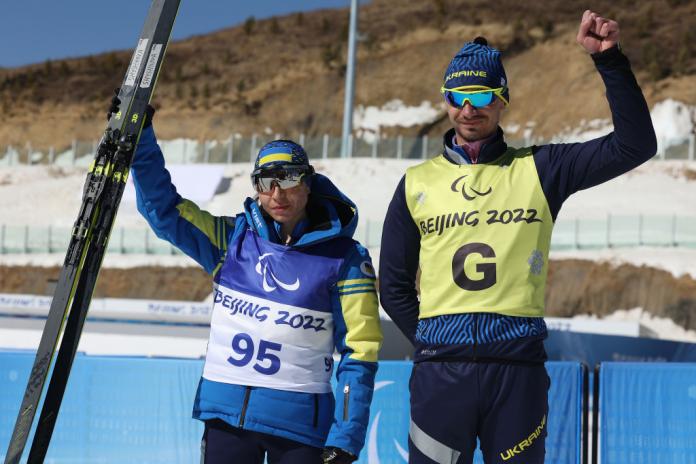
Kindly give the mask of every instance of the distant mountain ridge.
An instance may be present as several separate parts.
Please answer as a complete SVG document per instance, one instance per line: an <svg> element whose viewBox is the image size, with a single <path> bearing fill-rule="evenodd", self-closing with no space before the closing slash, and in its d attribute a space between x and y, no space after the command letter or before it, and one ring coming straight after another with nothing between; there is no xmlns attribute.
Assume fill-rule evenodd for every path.
<svg viewBox="0 0 696 464"><path fill-rule="evenodd" d="M503 50L511 91L511 104L503 122L533 129L537 135L548 136L586 120L609 117L603 86L586 54L573 41L584 5L558 0L544 2L437 0L373 0L360 11L361 42L358 47L356 104L376 107L396 98L416 106L425 100L440 105L439 86L448 61L463 43L484 34L492 45ZM348 17L348 9L300 13L258 21L251 17L243 25L171 43L153 103L159 108L155 124L160 138L226 138L232 133L271 132L292 135L340 134L341 126ZM119 84L132 51L124 51L44 63L12 69L0 69L0 146L30 143L35 147L67 147L73 138L88 140L98 138L104 126L104 114L113 88ZM669 97L696 105L696 2L687 0L611 1L591 1L592 9L620 21L623 49L630 58L650 105ZM391 129L386 134L427 134L438 137L447 124L443 123Z"/></svg>

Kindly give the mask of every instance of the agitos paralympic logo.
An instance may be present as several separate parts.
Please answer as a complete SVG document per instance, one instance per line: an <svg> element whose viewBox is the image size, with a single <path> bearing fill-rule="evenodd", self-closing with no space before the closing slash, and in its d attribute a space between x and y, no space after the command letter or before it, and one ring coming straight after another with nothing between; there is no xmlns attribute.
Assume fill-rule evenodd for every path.
<svg viewBox="0 0 696 464"><path fill-rule="evenodd" d="M301 285L298 277L294 283L288 283L284 282L277 277L269 267L267 257L274 255L271 253L265 253L260 256L256 265L255 270L262 278L262 282L264 291L269 292L276 290L278 286L287 291L297 291Z"/></svg>
<svg viewBox="0 0 696 464"><path fill-rule="evenodd" d="M455 180L451 185L451 190L454 192L460 192L464 199L468 201L472 201L477 197L486 196L492 192L492 188L490 185L485 192L471 186L467 185L465 178L469 175L463 175Z"/></svg>

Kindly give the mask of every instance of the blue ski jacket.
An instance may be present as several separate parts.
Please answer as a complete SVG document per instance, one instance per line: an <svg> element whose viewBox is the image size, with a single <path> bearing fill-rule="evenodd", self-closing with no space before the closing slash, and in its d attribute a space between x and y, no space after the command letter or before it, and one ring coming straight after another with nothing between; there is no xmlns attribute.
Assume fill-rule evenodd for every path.
<svg viewBox="0 0 696 464"><path fill-rule="evenodd" d="M334 446L358 455L364 443L377 366L377 354L382 341L375 284L375 274L368 251L352 238L358 219L357 207L327 178L317 173L312 179L307 221L293 233L294 243L288 246L280 244L276 225L251 198L246 199L243 212L233 217L214 216L178 194L166 167L152 127L147 127L142 133L132 166L138 208L157 235L173 244L200 264L212 277L214 284L214 302L210 336L204 370L195 398L193 417L201 420L220 419L233 426L286 438L317 447ZM330 379L334 366L333 349L338 353L335 394L331 393Z"/></svg>

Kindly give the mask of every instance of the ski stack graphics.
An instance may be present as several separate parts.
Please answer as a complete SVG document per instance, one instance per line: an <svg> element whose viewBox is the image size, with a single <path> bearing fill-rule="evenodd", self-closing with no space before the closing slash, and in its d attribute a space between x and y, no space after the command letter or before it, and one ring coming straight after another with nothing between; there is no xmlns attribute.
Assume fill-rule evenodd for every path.
<svg viewBox="0 0 696 464"><path fill-rule="evenodd" d="M46 455L93 292L118 208L125 186L133 156L144 122L147 106L151 99L181 0L153 0L144 26L119 91L120 111L111 116L89 169L83 192L82 202L66 254L19 412L5 458L5 464L16 464L20 462L52 363L53 369L28 458L29 463L42 463ZM55 363L52 362L57 348L58 353Z"/></svg>

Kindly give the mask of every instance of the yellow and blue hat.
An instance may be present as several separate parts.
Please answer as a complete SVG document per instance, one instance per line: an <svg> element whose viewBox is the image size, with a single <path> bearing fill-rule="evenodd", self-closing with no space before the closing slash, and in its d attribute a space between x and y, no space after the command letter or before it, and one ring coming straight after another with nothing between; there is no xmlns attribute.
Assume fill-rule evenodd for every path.
<svg viewBox="0 0 696 464"><path fill-rule="evenodd" d="M503 88L501 94L509 103L509 95L507 77L502 63L500 51L489 46L487 40L482 37L477 37L471 42L465 43L449 64L444 76L444 88L453 89L468 86L478 86L492 89Z"/></svg>
<svg viewBox="0 0 696 464"><path fill-rule="evenodd" d="M288 173L292 173L310 187L314 172L314 168L309 164L308 157L302 146L290 140L281 139L272 141L266 144L259 150L251 176L252 184L256 184L257 179L263 177L270 175L277 175L287 180Z"/></svg>
<svg viewBox="0 0 696 464"><path fill-rule="evenodd" d="M272 141L266 144L259 150L254 166L254 171L284 167L294 166L301 167L309 167L308 157L302 146L290 140L281 139Z"/></svg>

